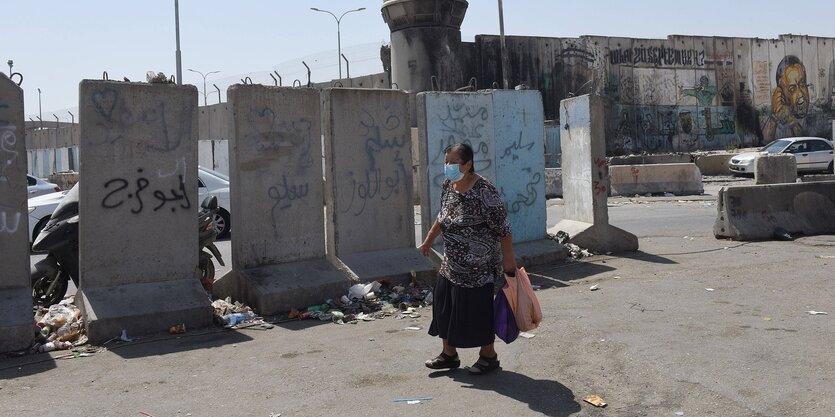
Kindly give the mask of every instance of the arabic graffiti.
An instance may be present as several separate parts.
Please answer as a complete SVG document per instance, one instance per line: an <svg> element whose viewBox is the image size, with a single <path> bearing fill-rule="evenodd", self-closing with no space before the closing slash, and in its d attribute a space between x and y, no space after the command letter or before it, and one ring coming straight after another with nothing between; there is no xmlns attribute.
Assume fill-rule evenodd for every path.
<svg viewBox="0 0 835 417"><path fill-rule="evenodd" d="M312 139L311 137L313 124L309 119L303 118L295 120L289 120L279 117L274 110L268 107L260 109L251 109L246 115L246 124L248 131L245 135L245 140L253 145L255 150L262 153L269 153L289 161L299 167L310 167L313 163L313 158L311 154Z"/></svg>
<svg viewBox="0 0 835 417"><path fill-rule="evenodd" d="M291 184L286 175L282 175L282 182L272 186L268 190L268 197L275 202L271 208L272 224L274 233L277 237L278 233L277 218L280 211L292 207L294 201L298 201L307 205L306 198L309 193L309 184Z"/></svg>
<svg viewBox="0 0 835 417"><path fill-rule="evenodd" d="M519 159L518 151L524 149L530 152L535 143L532 141L526 144L523 144L523 133L524 132L520 131L518 140L510 144L504 151L500 157L501 160L507 157L511 157L514 161Z"/></svg>
<svg viewBox="0 0 835 417"><path fill-rule="evenodd" d="M135 214L142 213L145 208L143 193L151 193L157 204L151 209L155 212L164 207L169 203L180 202L179 205L171 204L170 209L172 213L179 209L190 209L191 205L185 187L182 174L177 174L177 188L170 188L168 192L164 191L164 186L155 188L152 192L147 190L151 185L151 181L145 176L138 177L133 183L125 178L114 178L104 182L104 188L107 193L101 202L102 208L113 209L120 207L129 202L134 202L129 211ZM136 173L142 175L145 169L139 168Z"/></svg>
<svg viewBox="0 0 835 417"><path fill-rule="evenodd" d="M501 190L502 200L505 201L508 208L508 212L512 214L520 212L523 208L532 206L538 200L537 184L541 183L543 178L542 174L538 172L534 173L531 168L523 168L523 171L528 172L529 180L525 187L524 193L518 192L513 200L509 201L506 197L503 189Z"/></svg>
<svg viewBox="0 0 835 417"><path fill-rule="evenodd" d="M116 89L107 87L90 94L90 100L96 113L100 116L100 120L95 120L94 124L102 129L103 137L93 144L113 144L125 138L126 131L137 126L144 130L155 129L154 139L145 143L146 149L167 152L177 149L185 139L190 137L192 117L192 113L183 108L181 116L175 118L177 122L173 125L170 124L166 101L160 100L135 111L128 108L127 102Z"/></svg>
<svg viewBox="0 0 835 417"><path fill-rule="evenodd" d="M401 181L400 171L395 171L393 176L383 176L381 168L371 170L367 169L358 178L353 178L353 171L347 174L352 177L351 182L352 189L350 202L342 212L347 213L354 209L353 215L359 215L363 213L366 207L368 201L378 197L382 201L386 201L393 195L397 194ZM355 201L358 205L354 208Z"/></svg>
<svg viewBox="0 0 835 417"><path fill-rule="evenodd" d="M364 153L367 157L364 162L359 162L360 166L355 170L347 171L345 182L350 189L350 199L340 212L361 215L365 210L369 201L376 199L386 201L394 195L401 195L401 188L408 186L405 180L408 176L407 169L411 171L411 165L405 161L403 155L409 155L410 140L404 133L400 117L392 114L383 116L378 119L368 111L363 110L362 120L360 120L361 138L364 148ZM402 195L409 195L403 190Z"/></svg>

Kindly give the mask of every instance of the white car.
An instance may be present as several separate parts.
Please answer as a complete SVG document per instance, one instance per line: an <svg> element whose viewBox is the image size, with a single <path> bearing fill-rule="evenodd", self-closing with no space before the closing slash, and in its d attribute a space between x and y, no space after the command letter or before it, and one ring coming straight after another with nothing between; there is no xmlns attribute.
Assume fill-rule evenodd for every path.
<svg viewBox="0 0 835 417"><path fill-rule="evenodd" d="M57 184L51 183L43 179L27 174L27 181L28 183L27 188L28 194L28 198L36 197L41 195L54 193L63 191Z"/></svg>
<svg viewBox="0 0 835 417"><path fill-rule="evenodd" d="M729 160L729 168L733 173L748 174L754 174L754 159L759 155L768 153L773 154L782 153L795 155L798 172L826 171L828 173L833 173L833 143L826 139L814 137L795 137L775 140L764 147L759 151L740 153Z"/></svg>
<svg viewBox="0 0 835 417"><path fill-rule="evenodd" d="M198 194L197 209L204 198L210 195L216 196L218 201L218 211L213 223L218 231L218 238L224 238L230 234L230 209L229 178L224 174L198 166ZM68 191L64 191L28 199L29 233L30 245L47 223L55 209Z"/></svg>

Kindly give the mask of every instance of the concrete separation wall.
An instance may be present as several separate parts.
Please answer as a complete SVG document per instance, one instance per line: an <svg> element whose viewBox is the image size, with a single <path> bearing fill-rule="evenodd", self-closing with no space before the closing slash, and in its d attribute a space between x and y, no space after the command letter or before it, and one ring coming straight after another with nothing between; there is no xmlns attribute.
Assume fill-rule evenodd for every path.
<svg viewBox="0 0 835 417"><path fill-rule="evenodd" d="M718 198L718 215L714 227L715 238L727 238L744 241L770 239L777 228L782 228L791 234L814 235L835 233L835 181L823 182L741 186L734 186L721 189Z"/></svg>
<svg viewBox="0 0 835 417"><path fill-rule="evenodd" d="M692 163L676 163L672 164L632 165L609 166L611 194L626 196L663 193L671 193L677 195L699 195L703 193L702 174L696 165Z"/></svg>

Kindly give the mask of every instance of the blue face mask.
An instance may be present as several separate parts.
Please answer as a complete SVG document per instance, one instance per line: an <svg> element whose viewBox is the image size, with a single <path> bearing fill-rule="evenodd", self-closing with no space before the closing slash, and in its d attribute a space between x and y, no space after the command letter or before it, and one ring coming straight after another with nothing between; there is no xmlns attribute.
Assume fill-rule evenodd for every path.
<svg viewBox="0 0 835 417"><path fill-rule="evenodd" d="M459 181L463 178L464 174L460 169L460 164L445 164L444 169L444 173L447 179L453 182Z"/></svg>

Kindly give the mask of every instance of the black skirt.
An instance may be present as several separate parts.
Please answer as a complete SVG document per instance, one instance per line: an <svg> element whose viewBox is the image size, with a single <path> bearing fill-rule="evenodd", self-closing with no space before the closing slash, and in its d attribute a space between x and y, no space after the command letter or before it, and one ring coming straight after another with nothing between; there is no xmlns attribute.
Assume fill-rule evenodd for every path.
<svg viewBox="0 0 835 417"><path fill-rule="evenodd" d="M481 287L467 288L456 285L440 275L436 283L433 296L433 318L428 333L432 336L438 336L443 339L447 339L448 344L455 347L464 348L478 347L494 343L495 337L493 310L493 300L494 284L488 284Z"/></svg>

